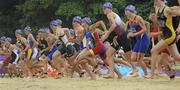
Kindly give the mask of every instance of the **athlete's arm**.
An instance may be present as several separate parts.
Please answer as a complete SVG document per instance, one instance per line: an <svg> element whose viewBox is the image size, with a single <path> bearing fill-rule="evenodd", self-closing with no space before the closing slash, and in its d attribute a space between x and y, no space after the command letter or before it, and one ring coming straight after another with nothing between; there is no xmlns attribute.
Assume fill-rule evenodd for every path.
<svg viewBox="0 0 180 90"><path fill-rule="evenodd" d="M151 32L150 36L153 37L159 35L163 35L162 31L158 31L160 32Z"/></svg>
<svg viewBox="0 0 180 90"><path fill-rule="evenodd" d="M180 35L177 36L177 41L179 41L180 39Z"/></svg>
<svg viewBox="0 0 180 90"><path fill-rule="evenodd" d="M29 37L31 41L32 39L33 45L32 49L33 48L35 48L38 44L38 43L35 39L31 33Z"/></svg>
<svg viewBox="0 0 180 90"><path fill-rule="evenodd" d="M103 31L107 31L107 30L106 26L102 20L100 21L99 21L95 23L90 26L90 30L94 30L98 27L101 26L103 29Z"/></svg>
<svg viewBox="0 0 180 90"><path fill-rule="evenodd" d="M108 14L107 17L109 21L111 26L110 27L108 31L108 36L112 31L113 33L113 31L116 27L117 26L115 20L114 16L112 15L114 14Z"/></svg>
<svg viewBox="0 0 180 90"><path fill-rule="evenodd" d="M179 35L180 33L180 21L177 29L178 30L176 30Z"/></svg>
<svg viewBox="0 0 180 90"><path fill-rule="evenodd" d="M147 32L147 28L146 27L145 22L139 15L136 19L138 24L140 25L142 29L138 32L134 33L134 36L140 35L146 32Z"/></svg>
<svg viewBox="0 0 180 90"><path fill-rule="evenodd" d="M78 30L77 32L77 35L75 39L73 39L73 41L78 43L79 45L82 40L84 36L84 30L80 29L82 30Z"/></svg>
<svg viewBox="0 0 180 90"><path fill-rule="evenodd" d="M125 31L128 32L128 25L129 21L128 20L125 24Z"/></svg>
<svg viewBox="0 0 180 90"><path fill-rule="evenodd" d="M150 23L147 21L145 21L145 25L147 29L148 34L150 37Z"/></svg>
<svg viewBox="0 0 180 90"><path fill-rule="evenodd" d="M101 36L105 34L106 33L102 30L98 28L96 28L95 31L98 32L99 35Z"/></svg>
<svg viewBox="0 0 180 90"><path fill-rule="evenodd" d="M23 49L22 52L26 52L29 48L29 46L25 38L21 38L21 42L25 45L24 51Z"/></svg>
<svg viewBox="0 0 180 90"><path fill-rule="evenodd" d="M165 8L165 13L169 14L167 15L176 16L180 16L180 6L172 6L174 7L169 7Z"/></svg>
<svg viewBox="0 0 180 90"><path fill-rule="evenodd" d="M70 33L69 32L69 28L62 28L64 32L64 34L66 34L69 38Z"/></svg>
<svg viewBox="0 0 180 90"><path fill-rule="evenodd" d="M111 25L108 31L106 32L108 33L104 33L106 34L102 36L101 40L104 41L106 40L111 32L113 32L113 31L116 27L117 26L115 22L115 20L113 14L108 14L110 15L107 15L109 21Z"/></svg>

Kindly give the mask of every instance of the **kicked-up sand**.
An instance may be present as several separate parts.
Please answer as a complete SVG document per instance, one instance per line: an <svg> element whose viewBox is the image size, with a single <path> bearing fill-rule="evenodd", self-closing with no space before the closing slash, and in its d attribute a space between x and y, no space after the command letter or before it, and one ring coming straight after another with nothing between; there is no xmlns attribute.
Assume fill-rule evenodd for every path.
<svg viewBox="0 0 180 90"><path fill-rule="evenodd" d="M123 80L117 79L104 79L99 77L95 80L91 80L87 78L73 78L65 77L57 79L47 78L42 79L34 78L28 79L30 78L0 78L0 90L180 90L180 77L178 77L174 80L169 80L168 77L164 76L160 77L155 78L157 79L149 80L137 77L128 77L128 78Z"/></svg>

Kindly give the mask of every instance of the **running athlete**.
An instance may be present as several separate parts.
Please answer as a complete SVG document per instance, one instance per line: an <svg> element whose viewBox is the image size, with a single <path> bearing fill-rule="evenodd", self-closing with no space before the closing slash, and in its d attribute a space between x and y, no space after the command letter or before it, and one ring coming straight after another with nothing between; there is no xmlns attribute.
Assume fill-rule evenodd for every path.
<svg viewBox="0 0 180 90"><path fill-rule="evenodd" d="M73 24L73 28L75 31L75 39L73 39L74 44L75 42L74 47L77 49L75 50L79 50L76 52L82 53L85 51L82 49L86 48L86 43L84 46L82 43L85 35L85 31L83 27L82 26L82 21L81 17L77 16L76 15L73 19L73 23L71 24ZM93 75L91 70L90 69L88 65L88 62L84 61L86 62L81 62L80 65L86 70L89 75L90 75L91 79L95 79ZM73 68L78 68L76 66L76 62L78 57L79 57L80 54L79 54L74 61L73 66L72 64ZM72 74L73 76L73 71L75 70L72 70ZM78 67L79 65L80 64L77 65ZM85 47L82 47L83 46Z"/></svg>
<svg viewBox="0 0 180 90"><path fill-rule="evenodd" d="M90 18L86 17L83 20L83 25L85 29L90 31L91 32L93 37L92 37L90 41L92 42L92 46L94 47L90 48L87 48L83 50L85 51L81 51L84 53L80 53L79 58L78 56L78 61L79 61L83 59L91 60L90 61L92 65L93 63L92 67L93 65L95 70L97 68L97 64L96 63L98 62L94 62L94 59L98 56L100 56L103 61L109 66L112 64L113 62L114 63L112 59L112 63L110 62L109 63L107 59L106 61L106 53L107 45L102 43L102 42L97 31L96 30L97 27L102 26L100 27L104 28L104 31L106 31L106 28L103 22L101 21L99 21L94 24L92 24L92 20L91 22ZM120 78L122 78L122 75L118 72L116 72L118 76ZM76 62L75 66L77 64ZM116 69L114 70L116 71Z"/></svg>
<svg viewBox="0 0 180 90"><path fill-rule="evenodd" d="M156 61L157 61L156 65L157 63L158 73L161 74L162 72L162 65L165 66L169 74L169 76L173 78L175 76L171 73L174 73L171 71L173 71L168 62L169 60L167 59L170 59L170 54L167 48L163 48L165 49L162 49L158 55L158 57ZM152 46L152 47L157 44L159 40L160 40L162 35L162 31L160 30L159 29L158 24L157 17L155 13L151 13L153 14L150 14L149 18L153 23L154 28L153 26L153 32L151 32ZM151 79L153 79L152 77Z"/></svg>
<svg viewBox="0 0 180 90"><path fill-rule="evenodd" d="M142 67L146 77L147 73L147 69L146 65L143 60L144 58L144 56L147 51L149 47L150 41L150 39L148 35L147 29L145 25L145 22L140 16L136 15L136 11L134 6L132 5L128 5L125 9L125 13L131 22L130 24L129 22L130 28L132 31L128 33L127 37L129 38L132 37L136 37L136 42L134 47L132 51L131 58L132 61L138 61L141 67Z"/></svg>
<svg viewBox="0 0 180 90"><path fill-rule="evenodd" d="M27 34L27 41L29 45L30 50L29 48L28 53L28 57L31 57L32 61L33 60L37 59L38 51L37 46L37 42L34 37L31 33L32 29L30 28L32 27L26 26L24 30L25 34L26 36Z"/></svg>
<svg viewBox="0 0 180 90"><path fill-rule="evenodd" d="M127 33L125 32L125 28L124 23L121 19L118 14L117 14L112 11L113 7L113 5L109 2L105 2L107 3L104 3L103 7L103 11L106 16L107 14L108 21L109 19L110 26L109 30L104 33L106 34L102 36L103 43L104 41L108 41L112 47L108 48L107 53L107 61L111 63L112 64L108 67L110 67L110 71L111 71L110 75L106 76L109 77L109 76L112 77L113 75L114 65L112 60L111 59L111 55L112 57L115 53L117 49L118 50L122 45L122 47L126 54L130 53L131 49L130 46L130 42L128 38L127 40Z"/></svg>
<svg viewBox="0 0 180 90"><path fill-rule="evenodd" d="M74 49L70 42L69 41L67 36L65 32L67 32L68 29L66 28L62 28L61 24L62 26L62 21L59 19L55 20L54 20L50 22L50 26L53 32L58 39L59 40L58 43L58 49L59 55L63 55L67 57L66 58L72 57L74 53ZM64 65L66 65L65 60L64 61ZM67 61L71 61L73 60L69 60Z"/></svg>
<svg viewBox="0 0 180 90"><path fill-rule="evenodd" d="M58 52L57 42L58 40L56 36L54 36L51 32L50 34L49 28L44 28L44 32L43 33L45 37L45 39L48 45L48 47L42 50L41 53L44 52L48 52L46 53L39 58L39 59L43 61L45 65L46 65L59 71L60 71L61 66L62 67L64 68L64 60L61 59L61 55L59 51ZM56 79L56 76L55 77Z"/></svg>
<svg viewBox="0 0 180 90"><path fill-rule="evenodd" d="M12 44L11 43L11 38L8 37L6 38L5 47L8 48L8 52L9 51L11 55L11 59L13 59L9 62L12 64L18 65L18 63L20 59L20 55L18 54L20 54L20 50L19 49L16 45Z"/></svg>
<svg viewBox="0 0 180 90"><path fill-rule="evenodd" d="M30 60L30 56L27 55L29 49L29 45L27 41L22 35L23 35L23 31L21 29L17 29L15 32L15 35L17 39L17 43L16 41L17 46L21 49L21 55L20 53L21 57L20 59L24 59L27 58L25 59ZM25 57L25 55L26 55L26 56ZM24 57L26 58L23 58Z"/></svg>
<svg viewBox="0 0 180 90"><path fill-rule="evenodd" d="M78 65L79 60L85 59L89 59L91 63L94 62L95 56L100 55L100 56L104 61L106 58L106 54L105 56L106 50L102 42L99 37L99 35L95 30L95 29L93 26L92 28L94 28L94 29L90 29L89 25L90 26L92 24L92 20L91 22L90 18L86 17L83 19L83 23L82 23L85 29L91 31L88 33L92 33L91 40L89 38L89 41L92 41L93 47L88 47L88 41L86 45L85 44L86 48L82 50L80 54L78 56L75 61L74 67L76 67L76 65ZM94 68L97 66L95 65L97 64L93 63ZM94 79L94 78L92 75L92 79Z"/></svg>
<svg viewBox="0 0 180 90"><path fill-rule="evenodd" d="M169 49L170 54L175 58L173 59L180 60L180 54L178 52L177 47L175 43L176 39L176 34L173 27L172 20L172 16L179 16L180 14L180 7L177 6L169 7L165 5L165 1L163 0L155 0L156 5L159 9L157 13L158 23L160 28L161 28L163 36L163 39L162 40L158 42L158 44L153 47L151 51L152 55L151 70L151 76L149 77L154 78L155 62L159 52L163 49L161 48L165 48Z"/></svg>
<svg viewBox="0 0 180 90"><path fill-rule="evenodd" d="M76 44L74 45L76 49L79 49L78 52L82 51L81 50L81 43L84 37L84 28L82 26L82 20L80 16L75 16L73 19L72 26L73 24L73 28L75 31L75 39L74 37L73 42Z"/></svg>

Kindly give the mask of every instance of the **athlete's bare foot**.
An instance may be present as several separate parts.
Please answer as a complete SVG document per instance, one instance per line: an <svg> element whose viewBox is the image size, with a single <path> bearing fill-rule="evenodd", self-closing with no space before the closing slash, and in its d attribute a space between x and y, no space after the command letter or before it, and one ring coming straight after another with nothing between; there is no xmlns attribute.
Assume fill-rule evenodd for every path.
<svg viewBox="0 0 180 90"><path fill-rule="evenodd" d="M114 77L114 75L112 74L108 74L104 76L103 77L103 78L108 79L113 79Z"/></svg>

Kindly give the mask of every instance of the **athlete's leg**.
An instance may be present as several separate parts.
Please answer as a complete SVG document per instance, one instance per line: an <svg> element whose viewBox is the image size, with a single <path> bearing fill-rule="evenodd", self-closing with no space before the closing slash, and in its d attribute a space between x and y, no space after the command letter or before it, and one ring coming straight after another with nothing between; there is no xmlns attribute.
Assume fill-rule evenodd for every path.
<svg viewBox="0 0 180 90"><path fill-rule="evenodd" d="M162 49L168 47L168 46L164 40L162 40L158 42L151 50L152 57L151 64L151 78L154 78L154 74L156 63L156 61L158 57L158 55Z"/></svg>
<svg viewBox="0 0 180 90"><path fill-rule="evenodd" d="M146 54L142 53L139 53L138 59L137 59L144 72L145 75L149 74L147 72L147 67L143 60L144 60L144 55Z"/></svg>
<svg viewBox="0 0 180 90"><path fill-rule="evenodd" d="M171 44L173 45L169 46L168 47L170 53L174 58L176 60L180 61L180 55L177 48L176 44Z"/></svg>
<svg viewBox="0 0 180 90"><path fill-rule="evenodd" d="M38 51L38 50L39 49L35 48L34 47L33 52L31 59L33 60L37 59Z"/></svg>
<svg viewBox="0 0 180 90"><path fill-rule="evenodd" d="M27 54L27 60L30 60L31 58L32 53L32 49L28 49Z"/></svg>

